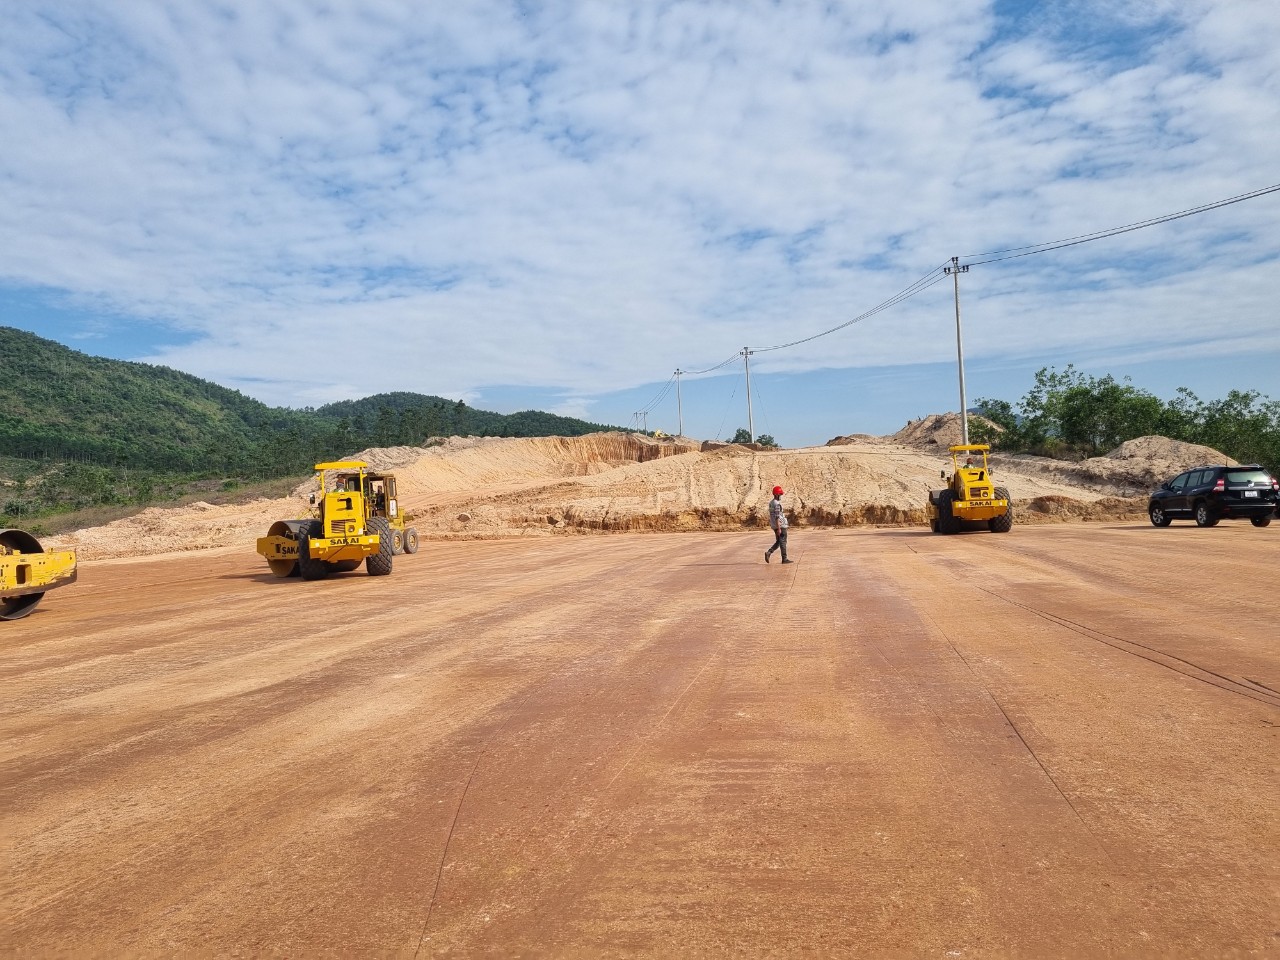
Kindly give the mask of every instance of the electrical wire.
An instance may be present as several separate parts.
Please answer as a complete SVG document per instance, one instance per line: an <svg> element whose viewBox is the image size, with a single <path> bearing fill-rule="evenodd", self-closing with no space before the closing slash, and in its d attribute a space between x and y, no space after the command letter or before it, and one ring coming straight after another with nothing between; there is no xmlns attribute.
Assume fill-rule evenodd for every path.
<svg viewBox="0 0 1280 960"><path fill-rule="evenodd" d="M660 389L657 395L644 406L638 413L650 413L663 401L670 392L675 382L674 373Z"/></svg>
<svg viewBox="0 0 1280 960"><path fill-rule="evenodd" d="M641 415L653 412L669 395L673 385L676 383L677 375L673 374L663 385L655 396L643 407L633 414L633 422L638 425ZM716 371L734 362L741 356L740 351L720 363L706 369L693 371L681 370L678 376L698 376Z"/></svg>
<svg viewBox="0 0 1280 960"><path fill-rule="evenodd" d="M1169 214L1113 228L1053 241L965 256L968 266L978 265L1034 255L1142 229L1198 214L1280 191L1280 183L1243 194Z"/></svg>
<svg viewBox="0 0 1280 960"><path fill-rule="evenodd" d="M764 429L763 433L772 437L772 429L768 414L767 405L764 392L760 388L758 381L753 387L753 392L759 409L760 419L763 421ZM762 434L758 434L751 438L753 443Z"/></svg>
<svg viewBox="0 0 1280 960"><path fill-rule="evenodd" d="M682 371L682 375L691 376L697 376L713 372L737 361L741 356L741 351L735 353L725 360L711 367L702 370Z"/></svg>
<svg viewBox="0 0 1280 960"><path fill-rule="evenodd" d="M945 263L930 271L915 282L889 299L861 314L832 328L792 342L759 348L750 348L750 353L770 352L809 342L838 331L869 318L918 294L944 279L947 275L943 268ZM714 372L734 363L743 356L741 350L717 364L702 370L681 371L681 375L696 376ZM640 412L650 412L669 393L670 387L674 379L674 375L663 387L656 398Z"/></svg>
<svg viewBox="0 0 1280 960"><path fill-rule="evenodd" d="M964 267L986 264L1044 253L1138 230L1191 216L1280 191L1280 183L1242 194L1142 221L1053 241L964 256ZM749 355L786 349L816 340L847 328L901 303L939 283L948 276L948 260L887 300L857 316L831 328L797 340L758 348L744 348ZM701 370L681 371L681 375L701 376L721 369L743 357L743 350L712 366ZM649 412L665 398L675 377L663 386L659 394L642 412Z"/></svg>
<svg viewBox="0 0 1280 960"><path fill-rule="evenodd" d="M736 396L737 388L736 378L735 378L733 390L732 390L728 399L726 400L720 424L715 434L715 439L719 440L724 430L725 423L729 414L729 408L733 400Z"/></svg>
<svg viewBox="0 0 1280 960"><path fill-rule="evenodd" d="M867 319L920 293L947 277L942 264L930 271L914 283L889 299L861 314L832 328L795 341L758 348L751 348L751 353L763 353L787 348L809 342L846 328Z"/></svg>

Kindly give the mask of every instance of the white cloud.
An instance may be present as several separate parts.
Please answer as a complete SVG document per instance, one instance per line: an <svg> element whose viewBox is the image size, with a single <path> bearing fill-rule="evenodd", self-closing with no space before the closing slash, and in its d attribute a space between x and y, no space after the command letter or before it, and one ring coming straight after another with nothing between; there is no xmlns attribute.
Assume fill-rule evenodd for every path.
<svg viewBox="0 0 1280 960"><path fill-rule="evenodd" d="M586 397L720 361L737 349L799 339L861 313L952 255L1065 237L1186 208L1280 180L1280 6L1251 0L1061 5L1005 23L986 2L957 15L953 3L571 3L543 9L493 1L465 5L244 0L219 4L153 1L125 4L30 3L13 13L0 45L0 124L13 135L1 153L0 266L7 284L68 291L83 307L162 321L197 338L150 358L292 406L399 388L466 397L487 383L563 388L582 412ZM1279 195L1054 255L977 268L963 280L974 355L1015 357L1042 350L1113 349L1134 356L1201 333L1204 315L1229 309L1235 337L1272 335ZM763 370L941 361L951 351L947 284L847 332L760 358Z"/></svg>

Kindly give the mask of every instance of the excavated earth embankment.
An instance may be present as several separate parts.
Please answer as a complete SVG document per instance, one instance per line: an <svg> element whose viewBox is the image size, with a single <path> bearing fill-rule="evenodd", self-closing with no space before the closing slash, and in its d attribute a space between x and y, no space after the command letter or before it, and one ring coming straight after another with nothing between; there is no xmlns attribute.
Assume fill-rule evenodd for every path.
<svg viewBox="0 0 1280 960"><path fill-rule="evenodd" d="M914 422L892 437L852 435L815 448L765 450L677 438L656 439L624 433L605 433L573 438L451 438L422 447L379 448L350 455L397 474L401 504L423 538L487 538L623 531L737 530L765 526L771 489L778 484L788 491L785 500L793 524L820 526L924 524L927 490L943 485L939 473L951 465L946 446L959 441L959 417L944 414ZM1026 456L992 455L992 471L1011 492L1018 523L1143 519L1148 491L1183 468L1224 460L1219 452L1155 436L1130 441L1105 456L1074 464ZM274 520L306 516L315 481L308 481L287 498L218 506L203 503L178 509L153 508L104 526L49 539L47 546L75 547L86 560L222 547L249 548Z"/></svg>

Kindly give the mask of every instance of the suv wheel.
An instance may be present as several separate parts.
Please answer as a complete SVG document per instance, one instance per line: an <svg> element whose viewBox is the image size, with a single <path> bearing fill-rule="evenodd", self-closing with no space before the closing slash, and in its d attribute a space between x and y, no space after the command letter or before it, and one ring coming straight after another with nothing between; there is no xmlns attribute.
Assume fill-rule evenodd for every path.
<svg viewBox="0 0 1280 960"><path fill-rule="evenodd" d="M1203 527L1214 527L1218 522L1218 518L1215 518L1211 513L1206 502L1202 501L1196 504L1195 511L1195 520L1198 526Z"/></svg>
<svg viewBox="0 0 1280 960"><path fill-rule="evenodd" d="M1267 527L1271 522L1272 518L1268 516L1263 516L1261 517L1255 517L1251 518L1252 524L1256 527Z"/></svg>
<svg viewBox="0 0 1280 960"><path fill-rule="evenodd" d="M1152 503L1149 507L1149 516L1152 524L1157 527L1168 527L1171 522L1171 518L1164 510L1161 504L1157 503Z"/></svg>

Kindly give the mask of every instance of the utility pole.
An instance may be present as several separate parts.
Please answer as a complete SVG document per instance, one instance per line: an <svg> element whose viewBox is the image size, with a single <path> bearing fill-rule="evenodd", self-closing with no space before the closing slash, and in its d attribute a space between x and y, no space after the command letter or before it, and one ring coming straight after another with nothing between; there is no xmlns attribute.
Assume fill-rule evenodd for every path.
<svg viewBox="0 0 1280 960"><path fill-rule="evenodd" d="M682 409L681 378L683 371L677 369L674 374L676 378L677 388L678 414L678 436L684 437Z"/></svg>
<svg viewBox="0 0 1280 960"><path fill-rule="evenodd" d="M744 359L744 366L746 377L746 389L748 413L748 422L749 442L754 442L755 438L752 409L749 364L749 356L753 353L745 346L742 352Z"/></svg>
<svg viewBox="0 0 1280 960"><path fill-rule="evenodd" d="M952 256L951 261L951 266L945 267L944 272L953 276L954 293L960 400L960 411L962 423L962 444L969 445L969 436L967 412L961 320L958 280L959 274L968 272L969 266L959 264L958 257Z"/></svg>

